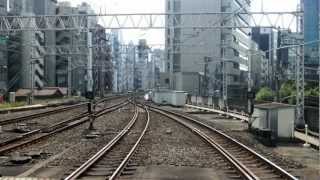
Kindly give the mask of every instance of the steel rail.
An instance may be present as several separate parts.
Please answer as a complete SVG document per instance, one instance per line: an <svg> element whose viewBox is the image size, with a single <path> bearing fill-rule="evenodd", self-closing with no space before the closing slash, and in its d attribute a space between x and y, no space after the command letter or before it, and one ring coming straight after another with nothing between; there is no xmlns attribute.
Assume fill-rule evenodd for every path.
<svg viewBox="0 0 320 180"><path fill-rule="evenodd" d="M194 127L167 113L163 111L156 108L150 108L150 110L151 110L158 113L163 115L171 119L172 119L186 127L198 135L213 147L226 159L236 168L238 172L240 172L242 176L246 178L248 180L253 180L258 179L254 174L239 161L233 156L229 153L211 138L207 135L198 129Z"/></svg>
<svg viewBox="0 0 320 180"><path fill-rule="evenodd" d="M35 143L41 140L52 136L64 131L80 125L90 121L90 118L87 116L90 114L84 114L86 115L79 116L78 119L66 120L71 122L68 123L66 122L59 123L52 126L53 130L48 133L41 134L37 137L25 141L17 144L11 144L9 143L14 143L24 139L33 135L36 135L42 131L37 130L27 133L20 137L18 137L14 139L7 142L3 142L4 147L0 147L0 154L3 154L14 150L15 149L31 144ZM105 114L110 113L128 104L124 101L123 104L119 105L118 104L107 108L103 113L101 113L97 116L95 117L99 117ZM59 127L57 126L61 126L64 124L68 124L67 126ZM75 121L78 120L78 122ZM75 123L70 123L73 122Z"/></svg>
<svg viewBox="0 0 320 180"><path fill-rule="evenodd" d="M218 134L222 137L230 141L248 152L264 162L265 163L270 167L277 171L282 178L293 180L297 180L299 179L295 177L280 167L261 155L256 152L250 148L245 145L241 143L235 139L224 133L204 123L189 117L182 114L159 108L154 107L152 106L148 106L153 108L182 118L186 119L203 127Z"/></svg>
<svg viewBox="0 0 320 180"><path fill-rule="evenodd" d="M123 104L127 105L129 101L130 100L125 100L123 101L118 103L114 105L113 105L110 107L105 108L96 112L95 111L95 116L98 117L99 117L107 113L109 113L107 112L111 109L117 108L118 106L122 106Z"/></svg>
<svg viewBox="0 0 320 180"><path fill-rule="evenodd" d="M70 174L70 175L65 178L65 180L74 180L78 178L85 172L102 157L113 148L115 144L121 140L129 131L132 128L136 121L139 113L137 107L135 109L135 113L133 117L123 130L119 133L105 146L94 155L77 169Z"/></svg>
<svg viewBox="0 0 320 180"><path fill-rule="evenodd" d="M114 172L109 179L109 180L113 180L117 178L121 173L122 171L126 166L132 156L136 150L142 139L144 137L147 130L149 126L150 120L150 114L148 108L146 106L140 107L144 109L145 109L146 113L147 113L146 118L147 118L147 122L144 129L141 134L139 138L135 144L131 149L130 151L125 158L121 163L119 166Z"/></svg>
<svg viewBox="0 0 320 180"><path fill-rule="evenodd" d="M0 148L8 144L16 142L23 139L39 133L49 133L59 128L64 125L83 118L88 116L89 114L87 113L85 114L83 114L61 122L59 122L48 127L40 128L42 129L37 129L27 133L25 133L17 137L4 141L0 142Z"/></svg>
<svg viewBox="0 0 320 180"><path fill-rule="evenodd" d="M0 126L6 125L19 122L24 121L35 118L45 117L46 116L63 112L75 109L80 107L85 106L89 103L87 102L83 103L82 103L65 107L59 108L58 108L51 110L39 113L29 114L31 115L21 116L19 117L2 120L0 122Z"/></svg>
<svg viewBox="0 0 320 180"><path fill-rule="evenodd" d="M67 111L75 109L80 107L85 106L89 104L89 102L85 102L79 104L67 106L67 107L58 108L51 110L39 113L36 113L24 116L17 117L3 120L0 121L0 126L6 125L23 121L26 121L30 119L44 117L49 115L56 114ZM118 96L114 96L105 98L97 101L95 105L103 103L108 100L112 100L117 99L122 97L124 96L120 95ZM122 102L117 105L119 105L124 102ZM106 109L105 107L104 111ZM83 113L84 114L87 112ZM100 112L102 112L101 110Z"/></svg>

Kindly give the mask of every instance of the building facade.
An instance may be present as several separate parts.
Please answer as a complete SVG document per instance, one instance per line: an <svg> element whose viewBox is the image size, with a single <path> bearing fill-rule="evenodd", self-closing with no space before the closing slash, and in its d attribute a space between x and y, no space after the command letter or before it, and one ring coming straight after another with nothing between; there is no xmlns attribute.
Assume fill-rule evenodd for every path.
<svg viewBox="0 0 320 180"><path fill-rule="evenodd" d="M106 37L108 36L105 29L100 25L96 24L96 30L93 31L93 45L95 46L93 49L93 65L94 63L93 70L93 75L96 95L103 97L105 93L112 90L112 80L113 76L112 72L113 66L111 59L111 50L110 39Z"/></svg>
<svg viewBox="0 0 320 180"><path fill-rule="evenodd" d="M150 78L151 72L150 72L152 64L151 63L149 60L149 52L150 48L148 47L147 40L145 39L140 39L137 47L137 51L138 55L137 60L135 64L135 89L142 90L146 90L151 88Z"/></svg>
<svg viewBox="0 0 320 180"><path fill-rule="evenodd" d="M70 52L62 55L56 55L56 86L61 87L68 87L68 80L71 75L71 84L72 92L78 92L83 94L86 92L87 76L87 72L88 52L78 52L68 51ZM76 31L56 31L55 37L56 41L56 46L67 46L71 49L76 49L80 46L88 47L88 33ZM73 7L69 2L62 2L58 4L57 10L57 14L61 15L76 14L93 14L94 12L88 3L83 3L77 7ZM88 24L92 27L96 27L97 23L96 19L92 18Z"/></svg>
<svg viewBox="0 0 320 180"><path fill-rule="evenodd" d="M0 33L0 96L6 93L8 89L8 59L7 46L8 36L4 33ZM7 0L1 0L0 3L0 15L3 16L7 15Z"/></svg>
<svg viewBox="0 0 320 180"><path fill-rule="evenodd" d="M113 71L113 92L120 92L122 91L123 83L122 79L123 75L122 66L123 62L122 61L121 45L122 39L121 34L122 33L117 30L113 30L111 33L111 47L112 55Z"/></svg>
<svg viewBox="0 0 320 180"><path fill-rule="evenodd" d="M136 56L136 52L137 48L136 47L133 43L134 42L130 42L128 46L126 47L125 60L125 89L128 91L133 91L134 89L134 84L135 70Z"/></svg>
<svg viewBox="0 0 320 180"><path fill-rule="evenodd" d="M44 36L43 32L39 31L27 31L23 32L19 32L11 34L9 38L8 45L10 47L10 51L8 51L8 89L14 91L20 88L32 88L30 87L40 88L44 87L45 83L44 70L44 57L40 54L44 54L44 50L42 46L44 45ZM36 3L32 0L11 0L9 6L9 15L34 15L34 10L33 8Z"/></svg>
<svg viewBox="0 0 320 180"><path fill-rule="evenodd" d="M249 38L250 29L236 28L229 29L225 28L217 29L189 29L167 28L166 33L166 55L167 63L166 70L170 75L170 88L177 90L186 91L191 94L201 94L201 92L207 92L208 95L219 94L222 98L223 84L223 73L225 73L228 97L232 98L238 96L239 90L243 90L247 85L247 80L243 81L243 76L248 70L248 51L250 48L250 36ZM227 0L223 1L217 0L201 0L196 3L192 0L166 0L166 13L203 12L228 12L241 11L245 12L249 10L250 5L250 1L246 0ZM201 18L203 24L214 23L219 24L222 26L232 26L237 23L244 26L249 25L248 18L244 15L238 15L232 18L222 15L218 15L214 17ZM193 22L189 21L183 17L168 17L179 19L186 25L192 26ZM169 24L173 20L167 19L167 27L173 27ZM201 81L204 75L209 78L205 81ZM202 91L201 88L206 88L208 91ZM225 64L225 71L221 70Z"/></svg>
<svg viewBox="0 0 320 180"><path fill-rule="evenodd" d="M319 65L319 42L315 42L320 39L319 38L319 15L320 1L318 0L301 0L301 5L302 9L304 12L303 22L301 28L304 34L304 42L306 43L312 43L310 44L306 45L304 49L305 55L305 65L310 68L305 70L306 79L315 80L319 80L319 78L317 74L317 69Z"/></svg>
<svg viewBox="0 0 320 180"><path fill-rule="evenodd" d="M279 62L277 57L278 53L277 54L277 49L279 45L278 40L278 31L275 30L271 28L263 28L257 27L252 29L252 38L258 45L259 49L265 52L266 52L267 64L266 68L267 76L265 87L266 85L275 91L276 71L277 62Z"/></svg>
<svg viewBox="0 0 320 180"><path fill-rule="evenodd" d="M45 78L44 76L45 82L45 86L49 86L53 87L56 86L56 78L55 74L56 74L56 68L52 68L56 66L56 57L55 55L47 54L46 53L42 56L44 56L44 66ZM34 2L34 7L33 5L35 15L55 15L56 13L57 4L57 0L33 0ZM44 46L51 47L55 47L56 43L56 33L55 31L51 31L47 30L49 31L43 31L44 37Z"/></svg>

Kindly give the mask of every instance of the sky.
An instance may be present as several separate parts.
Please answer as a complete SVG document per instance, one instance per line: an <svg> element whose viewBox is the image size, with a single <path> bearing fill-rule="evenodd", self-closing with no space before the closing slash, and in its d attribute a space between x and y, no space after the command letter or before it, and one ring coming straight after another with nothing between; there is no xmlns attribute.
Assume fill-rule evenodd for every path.
<svg viewBox="0 0 320 180"><path fill-rule="evenodd" d="M84 1L89 3L94 9L97 13L101 12L114 13L163 13L165 10L165 0L59 0L62 1L69 1L74 6L79 4ZM298 0L252 0L251 11L261 11L262 8L266 11L292 11L296 10ZM142 38L147 39L149 44L164 44L164 30L143 30L145 31L137 30L126 30L122 31L122 35L125 42L127 43L132 40L136 44L137 40Z"/></svg>

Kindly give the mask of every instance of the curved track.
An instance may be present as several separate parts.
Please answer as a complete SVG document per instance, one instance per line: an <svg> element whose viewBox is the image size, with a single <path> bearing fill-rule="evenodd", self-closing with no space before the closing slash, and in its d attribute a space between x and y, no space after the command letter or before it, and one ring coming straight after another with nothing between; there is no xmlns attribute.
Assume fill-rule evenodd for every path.
<svg viewBox="0 0 320 180"><path fill-rule="evenodd" d="M254 151L248 147L242 144L236 140L222 132L206 124L194 119L184 115L174 112L150 106L152 111L159 113L172 119L183 125L198 135L206 142L219 152L233 167L232 168L237 171L237 174L239 174L239 178L242 178L250 180L267 179L285 179L296 180L298 179L267 159Z"/></svg>

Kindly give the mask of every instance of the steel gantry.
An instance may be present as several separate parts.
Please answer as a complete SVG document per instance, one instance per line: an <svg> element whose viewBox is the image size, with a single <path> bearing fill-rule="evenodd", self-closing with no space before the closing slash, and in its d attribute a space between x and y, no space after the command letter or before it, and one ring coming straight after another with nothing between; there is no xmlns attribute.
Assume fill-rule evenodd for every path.
<svg viewBox="0 0 320 180"><path fill-rule="evenodd" d="M174 28L205 29L226 29L259 27L264 28L289 29L294 29L298 26L297 19L303 15L303 11L292 11L288 12L211 12L189 13L143 13L121 14L109 14L105 13L95 14L54 15L18 16L0 16L0 32L9 33L19 31L41 31L52 30L61 31L72 30L88 32L97 28L97 27L91 27L87 24L90 18L97 20L101 25L98 29L101 29L101 26L105 29L167 29ZM70 47L65 46L55 47L44 47L45 51L44 54L88 54L94 47L94 45L90 46L83 46ZM305 97L303 93L301 93L304 85L304 77L303 48L300 46L301 51L300 52L302 58L298 61L297 76L297 101L299 97L299 100L297 103L298 111L303 112L303 101L299 101ZM235 19L234 23L230 26L221 25L221 23L213 22L216 16L227 16ZM252 24L242 24L240 16L245 16L246 18ZM228 86L226 80L224 80L224 86ZM227 96L225 89L224 95ZM207 21L203 21L203 19L207 19Z"/></svg>
<svg viewBox="0 0 320 180"><path fill-rule="evenodd" d="M187 28L210 29L233 28L250 28L259 26L260 27L281 27L285 29L294 29L297 16L303 12L297 11L293 11L291 12L239 12L235 13L229 12L212 12L190 13L152 13L148 14L144 13L126 14L86 14L64 15L42 15L20 16L0 16L0 32L24 31L65 30L72 30L85 31L94 29L99 27L88 27L87 23L89 19L95 19L106 29L153 29L176 28ZM240 18L237 18L233 26L222 26L219 24L215 24L213 21L217 15L224 15L232 17L246 16L253 25L243 25ZM203 19L207 19L209 20L203 23Z"/></svg>

